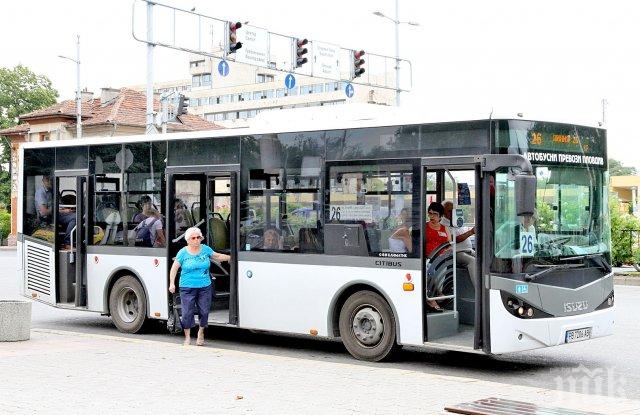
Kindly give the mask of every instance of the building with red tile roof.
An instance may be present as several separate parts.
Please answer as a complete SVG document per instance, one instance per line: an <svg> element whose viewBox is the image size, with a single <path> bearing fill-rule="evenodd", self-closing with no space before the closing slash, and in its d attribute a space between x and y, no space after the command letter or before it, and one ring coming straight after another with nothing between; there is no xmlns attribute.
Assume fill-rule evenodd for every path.
<svg viewBox="0 0 640 415"><path fill-rule="evenodd" d="M127 88L116 89L103 87L100 97L94 98L92 93L82 92L82 137L103 137L144 134L146 130L146 94ZM16 228L18 160L18 150L21 143L37 141L76 139L76 100L65 100L50 106L20 116L18 125L0 130L0 137L9 137L11 144L11 163L12 179L11 202L12 218L11 235L15 236ZM167 132L182 132L220 129L220 126L197 115L187 114L178 116L172 121L167 123ZM159 99L154 99L154 111L159 113L161 106Z"/></svg>

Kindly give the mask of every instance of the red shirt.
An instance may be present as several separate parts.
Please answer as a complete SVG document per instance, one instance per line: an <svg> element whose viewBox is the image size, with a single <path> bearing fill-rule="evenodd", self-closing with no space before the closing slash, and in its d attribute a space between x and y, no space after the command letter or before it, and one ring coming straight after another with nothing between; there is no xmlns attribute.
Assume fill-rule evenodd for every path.
<svg viewBox="0 0 640 415"><path fill-rule="evenodd" d="M436 248L444 243L449 242L449 239L446 230L444 226L440 224L439 230L432 229L427 223L426 228L426 238L425 255L429 256Z"/></svg>

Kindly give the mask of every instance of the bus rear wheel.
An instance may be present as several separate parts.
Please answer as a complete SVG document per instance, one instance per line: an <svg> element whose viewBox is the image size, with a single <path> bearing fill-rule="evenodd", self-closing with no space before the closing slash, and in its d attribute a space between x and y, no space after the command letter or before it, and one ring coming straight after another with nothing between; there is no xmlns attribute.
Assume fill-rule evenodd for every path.
<svg viewBox="0 0 640 415"><path fill-rule="evenodd" d="M119 331L126 333L136 333L141 330L146 320L147 308L147 302L144 290L141 284L135 277L128 275L117 280L110 293L109 300L109 308L112 320Z"/></svg>
<svg viewBox="0 0 640 415"><path fill-rule="evenodd" d="M342 307L339 318L339 330L342 341L349 353L357 359L367 361L379 361L388 357L396 347L396 325L392 310L387 302L378 294L368 291L360 291L351 295L346 301Z"/></svg>

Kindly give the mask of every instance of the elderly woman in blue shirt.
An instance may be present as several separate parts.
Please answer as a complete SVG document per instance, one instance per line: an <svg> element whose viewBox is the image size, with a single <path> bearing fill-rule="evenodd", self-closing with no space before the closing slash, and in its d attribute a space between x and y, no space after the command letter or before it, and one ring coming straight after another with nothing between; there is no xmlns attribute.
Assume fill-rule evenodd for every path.
<svg viewBox="0 0 640 415"><path fill-rule="evenodd" d="M193 227L187 229L184 235L188 245L182 248L178 253L170 271L170 279L169 292L176 293L175 280L179 269L181 269L180 286L180 294L182 309L182 315L181 322L185 336L184 345L190 345L190 331L195 325L194 315L197 310L199 317L199 328L196 343L199 347L204 345L204 330L208 324L208 316L212 299L212 285L209 273L210 261L229 261L231 256L214 252L212 248L202 243L203 237L199 228Z"/></svg>

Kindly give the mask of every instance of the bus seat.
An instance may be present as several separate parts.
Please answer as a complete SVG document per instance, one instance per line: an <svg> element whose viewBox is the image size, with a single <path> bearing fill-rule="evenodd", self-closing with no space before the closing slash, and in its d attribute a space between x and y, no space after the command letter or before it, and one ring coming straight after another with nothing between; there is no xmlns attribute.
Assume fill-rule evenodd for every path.
<svg viewBox="0 0 640 415"><path fill-rule="evenodd" d="M301 228L298 233L298 237L299 251L303 253L306 252L322 252L322 244L319 238L319 230L316 228Z"/></svg>
<svg viewBox="0 0 640 415"><path fill-rule="evenodd" d="M104 218L104 222L106 223L104 234L104 236L100 242L100 245L113 245L118 231L118 226L121 222L121 214L116 210L107 208L103 210L102 214ZM105 211L109 209L109 212Z"/></svg>
<svg viewBox="0 0 640 415"><path fill-rule="evenodd" d="M209 219L209 238L212 245L215 249L220 250L225 249L229 249L230 243L230 236L229 231L224 220L216 216L214 216Z"/></svg>

